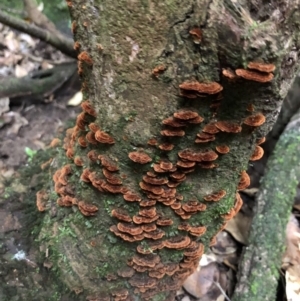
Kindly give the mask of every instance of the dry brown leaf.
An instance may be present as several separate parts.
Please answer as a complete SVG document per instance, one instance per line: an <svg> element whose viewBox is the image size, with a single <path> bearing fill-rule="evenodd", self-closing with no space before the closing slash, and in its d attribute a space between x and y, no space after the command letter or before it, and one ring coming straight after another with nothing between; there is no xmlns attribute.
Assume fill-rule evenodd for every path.
<svg viewBox="0 0 300 301"><path fill-rule="evenodd" d="M286 282L286 292L287 300L290 301L299 301L300 299L300 272L300 265L296 265L298 266L293 266L289 268L286 272L286 278L285 276Z"/></svg>
<svg viewBox="0 0 300 301"><path fill-rule="evenodd" d="M229 221L225 229L227 231L239 242L245 245L247 244L249 233L250 228L252 220L252 217L247 216L241 212L239 212L234 218Z"/></svg>

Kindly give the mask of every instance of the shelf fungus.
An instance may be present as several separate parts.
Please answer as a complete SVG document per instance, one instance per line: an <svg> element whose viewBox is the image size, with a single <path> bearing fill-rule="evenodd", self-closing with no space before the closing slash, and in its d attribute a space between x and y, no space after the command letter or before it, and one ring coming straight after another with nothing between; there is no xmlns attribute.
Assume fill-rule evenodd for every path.
<svg viewBox="0 0 300 301"><path fill-rule="evenodd" d="M215 140L215 135L205 133L201 132L199 134L198 132L196 139L195 138L195 143L205 143L210 142Z"/></svg>
<svg viewBox="0 0 300 301"><path fill-rule="evenodd" d="M153 74L156 78L157 77L164 72L167 68L165 65L162 64L157 66L152 70L152 76Z"/></svg>
<svg viewBox="0 0 300 301"><path fill-rule="evenodd" d="M92 64L93 66L93 61L89 55L86 51L81 52L78 56L78 60L86 63L86 64L91 66Z"/></svg>
<svg viewBox="0 0 300 301"><path fill-rule="evenodd" d="M165 242L165 246L166 248L175 249L182 249L186 248L190 244L191 240L188 236L175 236L177 237L172 237L166 240Z"/></svg>
<svg viewBox="0 0 300 301"><path fill-rule="evenodd" d="M108 170L112 172L118 171L119 169L119 168L116 162L115 162L107 156L103 155L99 155L98 158L101 162L101 165L107 169Z"/></svg>
<svg viewBox="0 0 300 301"><path fill-rule="evenodd" d="M99 142L105 144L114 144L115 142L115 140L108 134L100 130L99 130L97 131L96 131L95 135L95 139Z"/></svg>
<svg viewBox="0 0 300 301"><path fill-rule="evenodd" d="M276 67L274 64L259 62L249 62L247 66L249 69L253 69L262 72L269 73L275 71Z"/></svg>
<svg viewBox="0 0 300 301"><path fill-rule="evenodd" d="M36 205L38 209L38 211L42 212L46 210L46 205L49 197L48 196L48 195L45 190L39 190L36 194Z"/></svg>
<svg viewBox="0 0 300 301"><path fill-rule="evenodd" d="M263 144L266 140L266 137L262 137L262 138L257 139L256 144L259 145Z"/></svg>
<svg viewBox="0 0 300 301"><path fill-rule="evenodd" d="M219 83L215 82L201 83L197 81L190 81L188 82L183 82L183 83L179 85L179 88L184 91L195 92L203 94L216 94L223 90L223 88Z"/></svg>
<svg viewBox="0 0 300 301"><path fill-rule="evenodd" d="M94 117L97 117L97 114L95 110L89 100L86 100L81 103L81 107L83 110L85 112Z"/></svg>
<svg viewBox="0 0 300 301"><path fill-rule="evenodd" d="M98 210L98 207L94 205L85 203L84 201L79 201L78 204L78 208L83 215L87 216L91 216L95 215Z"/></svg>
<svg viewBox="0 0 300 301"><path fill-rule="evenodd" d="M263 157L264 153L264 152L263 148L258 145L256 145L254 151L251 156L250 159L250 161L254 161L259 160Z"/></svg>
<svg viewBox="0 0 300 301"><path fill-rule="evenodd" d="M217 121L215 124L215 125L220 131L228 133L238 133L242 131L242 127L238 124L230 121Z"/></svg>
<svg viewBox="0 0 300 301"><path fill-rule="evenodd" d="M247 70L243 69L236 69L235 71L238 76L243 78L247 80L263 83L270 82L274 77L275 76L271 73L262 73L258 71Z"/></svg>
<svg viewBox="0 0 300 301"><path fill-rule="evenodd" d="M90 131L85 135L87 136L85 136L88 143L92 144L97 145L98 142L97 141L95 138L95 133L94 133L91 131Z"/></svg>
<svg viewBox="0 0 300 301"><path fill-rule="evenodd" d="M224 190L220 190L220 191L207 195L203 197L205 201L211 201L216 202L220 200L224 197L226 196L226 191Z"/></svg>
<svg viewBox="0 0 300 301"><path fill-rule="evenodd" d="M264 115L262 113L259 113L246 117L243 123L249 126L256 127L260 126L265 123L266 119Z"/></svg>
<svg viewBox="0 0 300 301"><path fill-rule="evenodd" d="M202 39L202 32L200 28L199 27L195 27L190 30L189 31L189 32L193 39L193 42L196 44L200 44L200 43Z"/></svg>
<svg viewBox="0 0 300 301"><path fill-rule="evenodd" d="M222 70L222 74L223 76L228 78L230 80L234 80L238 78L238 77L234 71L229 68L223 68Z"/></svg>
<svg viewBox="0 0 300 301"><path fill-rule="evenodd" d="M181 137L185 135L185 132L183 130L179 129L165 129L160 132L162 136L171 137Z"/></svg>
<svg viewBox="0 0 300 301"><path fill-rule="evenodd" d="M186 121L191 120L198 117L199 115L198 113L193 111L187 110L183 110L176 112L172 115L176 118L180 120Z"/></svg>
<svg viewBox="0 0 300 301"><path fill-rule="evenodd" d="M119 220L127 222L132 222L132 219L128 213L125 209L116 208L111 211L111 215Z"/></svg>
<svg viewBox="0 0 300 301"><path fill-rule="evenodd" d="M220 131L216 125L216 122L212 122L207 124L206 124L202 130L203 133L212 134L212 135L215 134L219 133Z"/></svg>
<svg viewBox="0 0 300 301"><path fill-rule="evenodd" d="M145 164L151 162L152 160L152 158L147 154L141 151L137 151L133 152L130 152L128 155L128 156L133 162L141 164Z"/></svg>
<svg viewBox="0 0 300 301"><path fill-rule="evenodd" d="M164 151L171 151L174 147L174 145L170 143L165 143L161 144L157 147L160 147L158 148Z"/></svg>
<svg viewBox="0 0 300 301"><path fill-rule="evenodd" d="M220 145L216 146L216 151L220 154L225 154L229 153L230 149L227 145Z"/></svg>
<svg viewBox="0 0 300 301"><path fill-rule="evenodd" d="M250 178L246 171L242 171L241 174L240 181L239 181L237 189L239 190L243 190L247 188L250 184Z"/></svg>

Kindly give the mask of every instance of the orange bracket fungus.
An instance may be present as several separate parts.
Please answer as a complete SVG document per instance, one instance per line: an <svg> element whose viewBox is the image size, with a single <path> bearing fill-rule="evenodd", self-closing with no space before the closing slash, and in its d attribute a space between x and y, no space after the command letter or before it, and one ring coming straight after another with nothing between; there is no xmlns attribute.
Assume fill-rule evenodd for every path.
<svg viewBox="0 0 300 301"><path fill-rule="evenodd" d="M262 113L259 113L246 117L243 123L250 126L256 127L260 126L265 123L266 119L264 115Z"/></svg>
<svg viewBox="0 0 300 301"><path fill-rule="evenodd" d="M250 184L250 178L246 171L242 171L241 174L240 181L239 181L237 189L239 190L243 190L247 188Z"/></svg>
<svg viewBox="0 0 300 301"><path fill-rule="evenodd" d="M262 72L269 73L275 71L276 67L274 64L271 64L259 62L249 62L247 67L250 69L253 69Z"/></svg>
<svg viewBox="0 0 300 301"><path fill-rule="evenodd" d="M205 83L201 83L197 81L191 81L187 82L184 82L178 86L182 90L183 90L205 94L216 94L222 91L224 89L223 88L219 83L215 82Z"/></svg>
<svg viewBox="0 0 300 301"><path fill-rule="evenodd" d="M99 130L97 131L96 131L95 135L95 139L99 142L105 144L114 144L115 142L115 140L108 134L100 130Z"/></svg>
<svg viewBox="0 0 300 301"><path fill-rule="evenodd" d="M81 52L78 56L78 60L84 62L88 65L92 65L93 63L93 61L89 55L86 51Z"/></svg>
<svg viewBox="0 0 300 301"><path fill-rule="evenodd" d="M263 148L257 145L256 145L255 149L253 153L250 158L250 161L254 161L259 160L263 157L264 152Z"/></svg>
<svg viewBox="0 0 300 301"><path fill-rule="evenodd" d="M202 32L200 28L196 27L193 28L188 32L192 35L194 43L196 44L200 44L202 37Z"/></svg>
<svg viewBox="0 0 300 301"><path fill-rule="evenodd" d="M271 73L260 73L259 71L255 71L242 69L236 69L235 71L237 75L245 79L249 80L263 83L270 82L274 77L275 76Z"/></svg>
<svg viewBox="0 0 300 301"><path fill-rule="evenodd" d="M130 152L128 155L128 156L133 162L141 164L145 164L151 162L152 160L152 158L147 154L143 152L139 151L134 151L136 152Z"/></svg>
<svg viewBox="0 0 300 301"><path fill-rule="evenodd" d="M220 145L216 146L216 151L220 154L225 154L229 153L230 149L227 145Z"/></svg>
<svg viewBox="0 0 300 301"><path fill-rule="evenodd" d="M242 127L238 124L230 121L219 121L215 123L215 125L220 131L230 133L238 133L242 131Z"/></svg>

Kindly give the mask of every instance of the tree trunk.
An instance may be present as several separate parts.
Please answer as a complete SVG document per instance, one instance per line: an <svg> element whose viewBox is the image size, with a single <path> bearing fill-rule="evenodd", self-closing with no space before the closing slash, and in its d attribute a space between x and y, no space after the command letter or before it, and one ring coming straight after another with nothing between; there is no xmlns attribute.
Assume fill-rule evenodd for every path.
<svg viewBox="0 0 300 301"><path fill-rule="evenodd" d="M80 49L79 60L79 72L82 76L84 97L83 112L77 119L75 127L67 131L63 150L59 147L55 148L56 153L49 169L55 183L48 181L38 193L38 205L40 210L47 208L39 229L38 241L40 249L50 264L57 283L78 294L71 300L171 300L186 277L194 271L201 255L202 244L207 248L216 234L237 211L240 204L237 189L245 188L247 163L256 146L257 139L265 136L275 121L284 97L298 70L297 48L300 41L297 31L299 16L298 1L270 5L260 1L243 3L201 0L169 1L84 1L68 1L73 21L72 27L75 33L76 48ZM249 62L268 63L266 73L244 71ZM196 136L209 123L217 133L195 143ZM260 113L262 126L250 126L243 123L247 117ZM226 76L230 69L253 77L250 81L232 72L230 78ZM224 155L216 152L216 147L225 145L231 149ZM270 69L276 65L273 81ZM164 125L163 121L172 123L173 127ZM59 296L61 289L53 288ZM239 181L242 173L245 182ZM167 152L166 145L173 149Z"/></svg>

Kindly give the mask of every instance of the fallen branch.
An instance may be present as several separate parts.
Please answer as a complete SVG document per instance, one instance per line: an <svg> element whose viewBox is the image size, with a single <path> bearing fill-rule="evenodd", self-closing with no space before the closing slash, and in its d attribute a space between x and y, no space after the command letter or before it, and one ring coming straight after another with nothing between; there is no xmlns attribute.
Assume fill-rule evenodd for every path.
<svg viewBox="0 0 300 301"><path fill-rule="evenodd" d="M37 27L37 26L28 23L10 15L0 10L0 22L15 29L28 34L32 36L40 39L48 43L70 57L77 58L76 52L73 48L73 39L66 37L63 35L56 35L46 30Z"/></svg>
<svg viewBox="0 0 300 301"><path fill-rule="evenodd" d="M239 268L238 281L232 301L276 300L276 295L282 256L285 246L285 229L290 215L298 181L300 180L299 151L300 123L300 112L298 111L281 136L276 146L273 154L269 159L266 172L264 177L257 197L256 212L251 228L248 247L245 248Z"/></svg>
<svg viewBox="0 0 300 301"><path fill-rule="evenodd" d="M65 83L72 75L76 71L77 67L76 63L70 63L66 64L62 64L51 69L39 71L36 71L25 77L19 78L14 78L10 77L4 78L0 80L0 98L6 98L4 97L14 98L24 96L30 96L30 102L35 101L38 99L43 99L49 96L53 93Z"/></svg>

